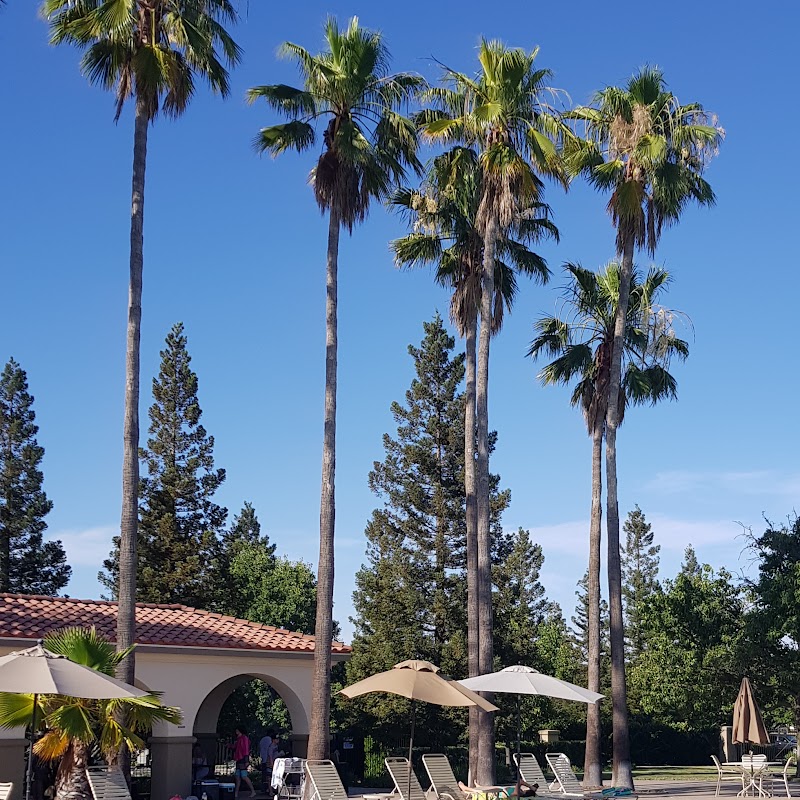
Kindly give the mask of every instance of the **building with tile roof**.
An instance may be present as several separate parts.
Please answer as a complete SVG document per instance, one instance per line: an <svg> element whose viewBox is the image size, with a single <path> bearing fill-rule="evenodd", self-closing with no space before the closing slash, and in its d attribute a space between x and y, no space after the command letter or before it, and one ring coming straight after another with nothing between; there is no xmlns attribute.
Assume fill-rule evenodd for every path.
<svg viewBox="0 0 800 800"><path fill-rule="evenodd" d="M181 708L184 717L181 725L158 723L149 742L152 759L152 800L165 800L177 794L184 797L191 793L191 750L196 741L202 746L211 765L217 752L217 720L223 703L235 689L255 678L268 683L285 701L291 718L294 755L304 755L309 731L313 666L314 636L184 606L140 603L137 607L136 685L162 693L165 704ZM0 655L24 648L53 631L67 627L95 626L107 640L115 640L117 606L115 602L0 593ZM0 729L0 782L11 781L21 787L24 750L24 731ZM345 661L351 648L340 642L332 642L332 662Z"/></svg>

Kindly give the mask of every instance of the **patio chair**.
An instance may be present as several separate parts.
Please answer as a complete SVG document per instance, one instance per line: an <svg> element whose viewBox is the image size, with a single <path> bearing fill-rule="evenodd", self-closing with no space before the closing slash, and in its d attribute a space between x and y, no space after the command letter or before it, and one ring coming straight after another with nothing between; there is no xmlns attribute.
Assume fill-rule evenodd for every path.
<svg viewBox="0 0 800 800"><path fill-rule="evenodd" d="M513 756L514 761L518 768L523 781L530 786L538 784L537 796L552 796L552 792L549 788L549 782L545 777L542 769L538 761L533 753L515 753Z"/></svg>
<svg viewBox="0 0 800 800"><path fill-rule="evenodd" d="M584 793L582 786L573 772L570 760L566 754L562 753L547 753L546 758L547 762L555 776L555 780L550 786L550 790L556 790L561 794L565 795L582 797Z"/></svg>
<svg viewBox="0 0 800 800"><path fill-rule="evenodd" d="M743 769L737 766L723 766L716 755L712 755L711 758L718 773L718 777L715 795L717 798L720 794L721 785L723 780L736 780L741 786L743 791L745 784L745 775Z"/></svg>
<svg viewBox="0 0 800 800"><path fill-rule="evenodd" d="M305 767L311 787L308 800L348 800L348 796L335 765L331 760L306 761Z"/></svg>
<svg viewBox="0 0 800 800"><path fill-rule="evenodd" d="M775 778L777 778L783 782L786 791L786 795L789 799L792 797L789 784L789 776L790 770L796 763L796 757L793 753L787 760L781 773L777 773L767 772L766 774L770 779L770 793L774 795L774 788Z"/></svg>
<svg viewBox="0 0 800 800"><path fill-rule="evenodd" d="M461 789L446 755L440 754L426 754L421 757L431 783L431 787L437 796L448 798L452 800L468 800L486 790L479 788L472 789L467 792Z"/></svg>
<svg viewBox="0 0 800 800"><path fill-rule="evenodd" d="M86 767L86 773L88 781L94 800L131 800L129 788L122 772L116 767L99 766L99 767Z"/></svg>
<svg viewBox="0 0 800 800"><path fill-rule="evenodd" d="M795 755L790 755L786 763L782 772L782 778L786 792L788 798L792 797L789 784L789 772L792 767L796 765L797 759Z"/></svg>
<svg viewBox="0 0 800 800"><path fill-rule="evenodd" d="M0 800L8 800L12 792L14 783L10 782L5 783L0 783Z"/></svg>
<svg viewBox="0 0 800 800"><path fill-rule="evenodd" d="M741 763L745 778L749 782L745 790L746 793L752 787L754 791L758 790L760 796L764 796L763 783L765 778L771 778L767 766L767 755L750 752L742 756Z"/></svg>
<svg viewBox="0 0 800 800"><path fill-rule="evenodd" d="M422 788L412 768L410 774L410 793L409 790L409 762L407 758L403 757L387 757L385 760L386 767L394 783L395 791L399 796L400 800L429 800L428 796Z"/></svg>

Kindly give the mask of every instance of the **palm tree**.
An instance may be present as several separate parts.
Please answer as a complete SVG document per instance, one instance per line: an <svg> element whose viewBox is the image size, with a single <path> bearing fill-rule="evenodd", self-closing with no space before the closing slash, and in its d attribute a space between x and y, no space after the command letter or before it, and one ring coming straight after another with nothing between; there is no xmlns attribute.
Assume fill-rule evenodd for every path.
<svg viewBox="0 0 800 800"><path fill-rule="evenodd" d="M587 138L568 137L564 154L571 174L584 174L595 188L612 192L607 206L617 232L616 245L620 266L620 295L616 315L609 375L609 392L613 394L621 376L629 288L636 248L644 248L653 255L664 226L676 223L691 200L705 206L714 204L714 192L702 176L705 166L717 150L724 132L699 104L682 105L668 89L660 69L645 67L630 79L625 88L609 87L596 94L594 106L575 108L569 116L586 124ZM625 672L616 458L616 434L621 418L621 407L609 393L606 416L607 530L613 721L613 785L632 787Z"/></svg>
<svg viewBox="0 0 800 800"><path fill-rule="evenodd" d="M58 761L55 800L70 800L77 797L92 797L86 776L86 768L91 748L96 745L110 763L123 744L133 750L146 746L143 738L158 720L180 725L181 715L177 708L163 706L157 692L138 698L110 700L92 700L56 695L39 695L36 726L45 732L33 747L36 756L45 761ZM75 662L112 676L127 653L115 650L113 644L101 638L94 628L66 628L46 636L44 642L46 648ZM33 707L33 695L0 693L0 727L7 728L23 727L30 723ZM126 726L119 724L119 710L125 710Z"/></svg>
<svg viewBox="0 0 800 800"><path fill-rule="evenodd" d="M233 67L240 59L241 51L222 25L235 22L238 16L230 0L44 0L43 13L50 23L51 44L72 43L84 50L80 68L92 83L115 92L117 121L127 100L132 99L135 104L126 367L118 600L117 647L127 655L119 663L119 678L130 683L134 680L135 603L136 591L139 466L138 461L139 429L140 337L142 291L144 198L148 129L160 111L173 118L183 114L194 94L197 77L206 81L213 91L225 97L229 92L228 73L223 62Z"/></svg>
<svg viewBox="0 0 800 800"><path fill-rule="evenodd" d="M561 163L552 139L558 134L559 126L544 98L553 93L545 86L551 72L535 67L538 48L531 52L507 48L500 42L482 40L479 49L480 70L476 78L445 68L444 86L430 89L426 94L434 108L419 115L423 133L431 139L462 143L478 147L482 177L476 224L483 239L482 274L480 289L480 329L477 359L476 401L477 457L476 463L479 614L479 672L490 672L493 665L489 507L488 386L489 353L495 295L494 278L498 242L507 230L541 201L542 183L536 172L562 177ZM494 783L494 736L492 719L482 714L477 780L486 784Z"/></svg>
<svg viewBox="0 0 800 800"><path fill-rule="evenodd" d="M419 191L400 189L392 196L392 202L407 213L415 229L412 233L391 243L397 265L410 267L426 264L436 265L436 283L453 289L449 314L466 344L465 437L466 548L468 603L468 668L471 675L479 675L478 631L477 534L475 470L475 399L477 318L480 301L483 254L483 240L476 223L482 175L475 150L457 145L433 160L426 180ZM549 235L558 238L558 231L549 219L549 208L538 203L538 216L517 217L512 231L501 239L497 250L506 261L495 260L495 297L493 303L493 334L501 329L504 310L510 310L517 291L515 272L532 276L544 284L550 275L545 260L529 250L524 243ZM477 764L479 711L470 709L470 764Z"/></svg>
<svg viewBox="0 0 800 800"><path fill-rule="evenodd" d="M537 334L527 354L535 358L544 354L555 358L539 373L543 384L568 384L576 380L570 403L581 408L592 440L592 489L588 581L588 688L600 692L600 595L602 456L615 321L620 292L620 264L613 262L598 274L570 263L566 267L571 279L565 295L571 318L544 317L535 324ZM643 281L635 272L631 277L625 334L623 379L616 392L622 416L627 404L655 403L665 398L676 399L676 382L668 370L671 357L687 358L688 343L676 337L671 325L671 313L653 304L669 283L667 271L652 269ZM588 706L584 782L586 786L602 786L601 738L599 705Z"/></svg>
<svg viewBox="0 0 800 800"><path fill-rule="evenodd" d="M420 77L407 73L389 74L389 53L381 34L361 28L355 16L343 32L333 17L325 22L326 51L314 55L299 45L287 42L282 47L282 54L295 60L303 78L303 89L282 84L257 86L247 92L250 102L263 98L271 107L288 118L288 122L263 128L255 139L256 150L277 155L291 148L301 153L316 142L315 126L322 120L328 120L323 133L323 150L310 177L319 208L329 216L326 274L326 357L324 425L320 514L320 534L311 729L308 756L313 759L327 758L329 746L330 687L334 561L334 493L337 371L337 280L339 237L342 226L351 232L356 223L365 220L372 200L386 198L394 186L404 181L408 167L420 173L421 167L416 155L417 137L415 125L398 110L425 85Z"/></svg>

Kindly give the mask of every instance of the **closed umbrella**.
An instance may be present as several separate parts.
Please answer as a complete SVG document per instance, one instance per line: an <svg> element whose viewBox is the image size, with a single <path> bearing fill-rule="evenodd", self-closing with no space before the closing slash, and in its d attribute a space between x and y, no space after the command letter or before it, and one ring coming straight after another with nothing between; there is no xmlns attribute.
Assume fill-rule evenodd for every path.
<svg viewBox="0 0 800 800"><path fill-rule="evenodd" d="M759 708L755 700L748 677L744 677L733 709L733 743L769 744L769 736Z"/></svg>
<svg viewBox="0 0 800 800"><path fill-rule="evenodd" d="M459 681L462 685L476 691L511 693L517 695L517 753L521 747L521 728L520 695L535 695L587 703L593 703L602 699L603 695L554 677L543 674L527 666L514 665L494 673L490 673ZM517 775L518 786L521 778L518 764Z"/></svg>
<svg viewBox="0 0 800 800"><path fill-rule="evenodd" d="M458 682L447 679L438 674L440 669L431 663L423 660L408 660L397 664L392 669L371 676L343 689L340 693L350 698L373 692L385 692L405 697L411 700L411 732L409 748L409 764L407 797L410 797L411 761L415 728L416 700L443 706L476 706L488 712L499 710L495 706Z"/></svg>
<svg viewBox="0 0 800 800"><path fill-rule="evenodd" d="M45 649L40 641L36 646L0 657L0 692L33 695L33 711L31 729L31 749L28 760L26 778L26 800L30 798L32 767L32 749L39 694L54 694L89 699L109 699L142 697L148 693L105 674L71 661L64 656L53 653Z"/></svg>

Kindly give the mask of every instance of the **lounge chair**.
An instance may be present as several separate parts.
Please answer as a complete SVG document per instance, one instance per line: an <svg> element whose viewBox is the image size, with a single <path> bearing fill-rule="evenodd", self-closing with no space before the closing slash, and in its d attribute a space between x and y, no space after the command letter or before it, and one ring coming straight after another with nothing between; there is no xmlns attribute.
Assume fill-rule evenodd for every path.
<svg viewBox="0 0 800 800"><path fill-rule="evenodd" d="M745 775L741 766L723 766L716 755L712 755L711 758L718 773L718 777L715 795L717 798L720 794L721 785L723 780L736 780L744 790Z"/></svg>
<svg viewBox="0 0 800 800"><path fill-rule="evenodd" d="M0 800L8 800L13 790L14 785L11 781L7 783L0 783Z"/></svg>
<svg viewBox="0 0 800 800"><path fill-rule="evenodd" d="M431 787L437 796L447 798L451 800L469 800L487 790L483 788L477 788L466 791L462 790L454 774L448 758L442 754L424 754L422 760L431 782Z"/></svg>
<svg viewBox="0 0 800 800"><path fill-rule="evenodd" d="M550 786L551 791L554 790L563 795L582 797L585 793L580 783L574 773L572 769L571 763L567 755L563 753L547 753L546 758L547 762L556 778Z"/></svg>
<svg viewBox="0 0 800 800"><path fill-rule="evenodd" d="M129 788L124 776L118 767L87 767L86 772L88 781L94 800L131 800Z"/></svg>
<svg viewBox="0 0 800 800"><path fill-rule="evenodd" d="M514 753L513 756L514 761L518 768L523 781L530 786L538 784L537 796L552 796L552 790L549 790L549 782L545 777L541 767L534 754L530 753Z"/></svg>
<svg viewBox="0 0 800 800"><path fill-rule="evenodd" d="M385 759L386 766L395 786L395 790L399 796L400 800L429 800L429 798L422 788L412 768L409 773L409 762L407 758L403 757L389 757ZM409 785L409 776L410 774L410 788Z"/></svg>
<svg viewBox="0 0 800 800"><path fill-rule="evenodd" d="M306 761L305 767L311 787L308 800L347 800L348 796L335 765L331 760Z"/></svg>

